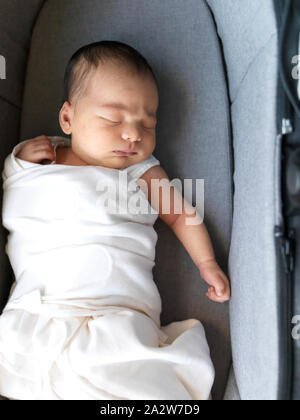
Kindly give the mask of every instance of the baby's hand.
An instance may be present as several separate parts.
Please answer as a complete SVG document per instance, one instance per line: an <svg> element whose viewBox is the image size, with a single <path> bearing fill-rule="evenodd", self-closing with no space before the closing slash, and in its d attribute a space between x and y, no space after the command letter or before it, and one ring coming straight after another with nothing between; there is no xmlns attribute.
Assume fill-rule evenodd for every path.
<svg viewBox="0 0 300 420"><path fill-rule="evenodd" d="M21 149L15 156L23 160L35 163L41 163L44 159L52 161L55 160L55 154L52 147L50 139L43 135L32 139L25 143Z"/></svg>
<svg viewBox="0 0 300 420"><path fill-rule="evenodd" d="M217 302L222 303L230 299L230 288L229 281L227 277L221 269L215 260L210 260L200 264L199 268L201 277L211 286L207 291L206 296L213 301Z"/></svg>

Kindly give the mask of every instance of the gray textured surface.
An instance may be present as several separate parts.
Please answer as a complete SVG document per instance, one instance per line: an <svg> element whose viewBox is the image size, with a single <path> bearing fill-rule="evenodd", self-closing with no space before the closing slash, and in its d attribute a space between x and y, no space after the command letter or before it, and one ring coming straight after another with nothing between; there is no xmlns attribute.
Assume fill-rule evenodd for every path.
<svg viewBox="0 0 300 420"><path fill-rule="evenodd" d="M10 153L12 146L19 142L20 134L20 123L24 85L24 81L28 55L30 44L32 27L40 8L44 0L29 0L25 2L17 0L0 0L0 26L1 30L0 45L0 54L5 57L6 63L6 79L0 79L0 152L1 166L3 166L4 159ZM0 265L1 269L0 282L0 309L1 311L7 299L12 278L12 271L5 250L5 245L7 233L1 224L0 231ZM0 205L2 209L2 190L1 195Z"/></svg>
<svg viewBox="0 0 300 420"><path fill-rule="evenodd" d="M230 401L237 400L241 400L241 399L237 385L233 368L233 365L230 370L229 376L228 378L227 385L224 397L224 400L228 400Z"/></svg>
<svg viewBox="0 0 300 420"><path fill-rule="evenodd" d="M272 0L243 0L222 2L218 0L207 1L214 11L218 30L223 44L230 89L235 171L234 172L234 213L229 262L229 268L233 292L230 304L230 325L232 340L233 363L238 389L243 400L273 400L277 398L278 384L279 351L278 344L280 340L277 315L278 303L276 293L276 270L274 232L276 210L278 215L279 165L281 164L276 137L276 103L278 59L277 53L278 41Z"/></svg>

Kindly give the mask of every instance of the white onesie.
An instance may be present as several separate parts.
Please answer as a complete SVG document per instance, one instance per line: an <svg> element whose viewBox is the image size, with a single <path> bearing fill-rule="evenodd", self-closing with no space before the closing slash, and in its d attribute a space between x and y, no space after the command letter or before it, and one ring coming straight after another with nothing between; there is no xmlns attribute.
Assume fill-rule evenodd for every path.
<svg viewBox="0 0 300 420"><path fill-rule="evenodd" d="M12 399L162 399L209 399L214 377L214 370L203 327L199 320L191 319L171 323L164 327L160 325L161 299L151 271L155 263L156 232L153 227L158 215L141 189L137 189L137 179L150 168L160 163L153 155L143 161L121 170L99 166L43 165L24 161L15 157L18 150L18 144L5 160L3 174L3 224L9 232L6 248L15 276L9 299L0 318L0 394ZM117 198L119 207L113 208ZM138 207L143 212L135 212Z"/></svg>

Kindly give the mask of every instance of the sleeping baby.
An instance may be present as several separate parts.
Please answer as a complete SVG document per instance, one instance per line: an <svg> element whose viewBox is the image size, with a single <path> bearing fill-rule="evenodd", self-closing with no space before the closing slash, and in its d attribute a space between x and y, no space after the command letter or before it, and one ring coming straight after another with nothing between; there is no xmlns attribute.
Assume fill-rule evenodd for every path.
<svg viewBox="0 0 300 420"><path fill-rule="evenodd" d="M167 174L153 154L156 140L155 135L159 97L156 78L150 66L142 55L126 44L114 41L102 41L84 46L73 54L66 67L64 100L58 116L61 128L70 138L41 136L19 143L5 160L3 174L3 224L9 232L6 249L15 277L7 303L0 318L0 394L11 399L51 399L55 400L80 399L113 400L118 399L209 400L214 378L214 370L203 326L196 318L160 326L161 299L152 274L157 236L153 226L158 216L173 230L198 268L201 278L208 283L207 297L215 302L224 302L230 299L229 280L217 263L208 233L198 213L171 184ZM122 211L110 211L108 204L117 199L123 204ZM116 194L104 201L103 184ZM136 212L137 199L146 211ZM164 200L169 201L168 212L164 211ZM175 211L178 203L182 204L182 212ZM120 187L120 176L128 182ZM198 223L187 223L193 215Z"/></svg>

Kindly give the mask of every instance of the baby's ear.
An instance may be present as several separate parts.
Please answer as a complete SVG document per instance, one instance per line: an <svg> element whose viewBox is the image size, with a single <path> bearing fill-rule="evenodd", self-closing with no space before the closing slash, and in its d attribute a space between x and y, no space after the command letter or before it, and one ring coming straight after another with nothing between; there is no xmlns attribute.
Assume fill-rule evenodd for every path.
<svg viewBox="0 0 300 420"><path fill-rule="evenodd" d="M73 110L71 104L67 101L65 101L59 113L59 122L62 130L65 134L69 135L72 133L71 126L71 121L73 113Z"/></svg>

